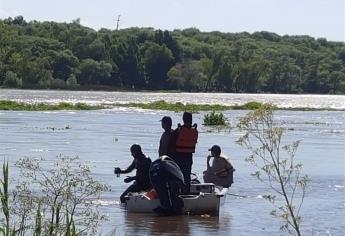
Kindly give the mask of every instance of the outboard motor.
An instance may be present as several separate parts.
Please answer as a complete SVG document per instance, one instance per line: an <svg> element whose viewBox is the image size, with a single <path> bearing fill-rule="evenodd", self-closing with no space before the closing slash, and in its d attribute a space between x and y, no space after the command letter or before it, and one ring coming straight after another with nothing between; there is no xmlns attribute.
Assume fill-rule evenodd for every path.
<svg viewBox="0 0 345 236"><path fill-rule="evenodd" d="M158 196L160 200L161 207L154 210L158 213L167 214L176 214L180 213L184 205L182 199L178 196L181 194L181 190L184 185L184 177L179 167L172 159L167 156L163 156L156 160L151 164L150 171L150 179L153 186L156 191Z"/></svg>

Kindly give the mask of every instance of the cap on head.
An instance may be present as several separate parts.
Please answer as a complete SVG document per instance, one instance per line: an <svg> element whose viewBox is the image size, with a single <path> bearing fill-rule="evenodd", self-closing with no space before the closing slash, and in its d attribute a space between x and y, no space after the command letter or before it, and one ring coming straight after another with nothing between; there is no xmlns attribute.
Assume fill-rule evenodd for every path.
<svg viewBox="0 0 345 236"><path fill-rule="evenodd" d="M164 124L165 124L171 127L172 125L172 121L171 117L168 116L164 116L160 121Z"/></svg>
<svg viewBox="0 0 345 236"><path fill-rule="evenodd" d="M141 146L137 144L133 144L130 148L131 153L135 154L139 154L143 152L142 151Z"/></svg>
<svg viewBox="0 0 345 236"><path fill-rule="evenodd" d="M183 115L183 117L182 118L184 123L188 124L192 124L192 113L188 112L184 112Z"/></svg>
<svg viewBox="0 0 345 236"><path fill-rule="evenodd" d="M221 150L220 146L217 145L213 145L209 150L210 151L217 155L220 155L221 154Z"/></svg>

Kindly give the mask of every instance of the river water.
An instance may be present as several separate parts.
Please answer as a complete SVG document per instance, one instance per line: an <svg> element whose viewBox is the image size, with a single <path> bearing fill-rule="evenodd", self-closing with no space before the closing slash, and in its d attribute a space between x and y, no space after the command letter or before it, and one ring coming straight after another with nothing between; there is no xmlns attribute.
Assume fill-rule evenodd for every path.
<svg viewBox="0 0 345 236"><path fill-rule="evenodd" d="M127 185L123 181L123 177L117 178L113 175L113 166L126 167L131 161L129 150L130 144L137 143L142 145L143 151L153 159L157 158L158 141L162 132L159 120L164 115L171 115L174 128L181 120L181 113L123 108L116 108L107 110L83 111L26 112L18 111L0 111L0 159L9 159L12 176L16 174L14 163L23 156L42 157L52 161L60 154L79 156L81 160L90 165L96 178L110 185L112 190L104 195L100 201L102 213L107 214L109 219L101 228L102 235L141 235L287 235L278 229L283 222L270 215L273 206L261 197L269 193L269 189L249 174L255 170L244 160L248 153L234 142L241 136L239 131L234 128L224 131L211 130L201 124L205 112L194 115L194 122L199 124L199 140L194 159L193 170L200 178L206 164L207 149L214 144L219 144L230 158L236 169L235 182L230 190L232 195L228 195L219 217L192 216L158 217L154 215L128 214L118 205L118 197ZM161 93L93 92L49 91L21 90L0 90L0 99L30 102L85 102L91 104L122 102L145 102L160 100L199 103L242 104L249 101L261 101L270 102L283 107L305 107L338 109L340 111L276 111L275 117L278 124L286 128L285 141L290 142L297 140L302 140L296 155L298 161L304 163L303 172L311 177L312 181L309 186L301 214L303 218L302 231L305 235L345 235L345 96L307 95L268 95ZM232 127L249 111L227 111L224 113Z"/></svg>

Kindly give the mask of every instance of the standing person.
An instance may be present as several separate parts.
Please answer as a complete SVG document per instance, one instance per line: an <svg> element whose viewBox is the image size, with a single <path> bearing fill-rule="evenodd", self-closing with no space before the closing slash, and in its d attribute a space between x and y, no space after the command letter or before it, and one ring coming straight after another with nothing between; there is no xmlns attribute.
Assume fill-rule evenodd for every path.
<svg viewBox="0 0 345 236"><path fill-rule="evenodd" d="M221 150L220 146L216 145L214 145L208 150L211 151L211 155L207 155L207 169L208 170L204 171L204 175L203 177L205 183L213 183L216 185L224 187L230 187L233 182L233 175L234 169L228 158L221 154ZM209 162L211 158L213 158L212 167Z"/></svg>
<svg viewBox="0 0 345 236"><path fill-rule="evenodd" d="M198 137L197 124L192 125L192 114L188 112L184 112L182 117L183 121L183 125L178 124L178 128L173 132L176 138L175 145L175 152L172 158L173 158L180 168L184 176L186 186L183 193L189 193L190 189L191 173L193 161L192 157L195 150Z"/></svg>
<svg viewBox="0 0 345 236"><path fill-rule="evenodd" d="M173 136L172 121L171 117L167 116L164 116L161 120L161 125L164 130L164 131L161 136L159 145L159 149L158 152L159 156L168 155L166 156L172 157L173 151L173 145L172 140L173 142Z"/></svg>
<svg viewBox="0 0 345 236"><path fill-rule="evenodd" d="M117 166L114 170L114 174L124 174L129 173L135 169L137 170L136 175L132 177L128 177L124 179L124 183L128 183L134 180L136 181L131 185L124 191L120 197L121 204L126 202L125 196L130 192L137 192L149 189L151 187L151 183L149 177L149 171L151 163L151 159L145 155L142 151L141 146L137 144L133 144L130 149L132 155L134 159L130 165L124 170L122 170L118 167Z"/></svg>

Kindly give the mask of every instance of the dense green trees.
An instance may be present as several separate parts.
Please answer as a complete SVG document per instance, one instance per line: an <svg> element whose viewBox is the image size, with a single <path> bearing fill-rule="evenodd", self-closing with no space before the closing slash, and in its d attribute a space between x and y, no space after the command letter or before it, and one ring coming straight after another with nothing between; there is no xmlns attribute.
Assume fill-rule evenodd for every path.
<svg viewBox="0 0 345 236"><path fill-rule="evenodd" d="M94 60L90 58L87 58L81 62L78 68L77 74L77 78L78 82L82 85L97 84L95 85L102 84L107 84L111 83L110 81L112 69L112 65L111 64L104 61L100 61L100 62Z"/></svg>
<svg viewBox="0 0 345 236"><path fill-rule="evenodd" d="M97 31L80 25L80 20L75 20L71 23L41 22L33 21L27 22L20 16L0 20L0 86L22 88L65 88L73 89L94 88L164 90L237 92L257 93L261 92L284 93L316 93L345 94L345 42L330 42L323 38L317 39L307 36L280 36L271 32L241 33L202 32L194 28L182 30L168 31L155 30L151 28L130 28L117 31L105 29Z"/></svg>
<svg viewBox="0 0 345 236"><path fill-rule="evenodd" d="M155 43L146 43L145 47L146 47L143 58L143 63L147 77L148 87L154 89L163 89L165 88L167 73L174 63L174 58L171 51L164 45L159 45Z"/></svg>

